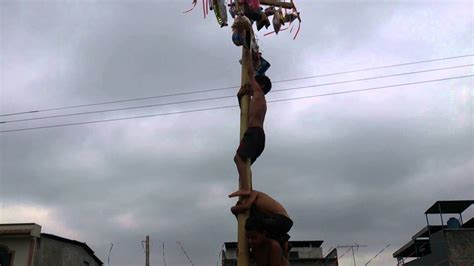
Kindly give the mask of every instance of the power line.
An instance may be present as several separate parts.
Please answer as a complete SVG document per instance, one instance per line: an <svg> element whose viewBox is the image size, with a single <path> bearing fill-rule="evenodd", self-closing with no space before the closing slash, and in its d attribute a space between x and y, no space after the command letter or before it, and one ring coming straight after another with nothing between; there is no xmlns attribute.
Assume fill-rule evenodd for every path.
<svg viewBox="0 0 474 266"><path fill-rule="evenodd" d="M374 259L379 255L386 249L391 246L390 245L389 243L387 246L386 246L381 250L373 257L368 261L366 262L365 266L366 266Z"/></svg>
<svg viewBox="0 0 474 266"><path fill-rule="evenodd" d="M340 255L338 259L340 259L345 255L351 250L350 246L346 251L347 252L345 252L341 255Z"/></svg>
<svg viewBox="0 0 474 266"><path fill-rule="evenodd" d="M207 108L189 110L155 114L138 116L118 118L101 120L90 121L73 123L44 126L25 128L16 129L8 130L4 130L0 131L0 133L4 133L22 131L40 129L52 128L79 125L116 121L127 120L142 118L161 116L165 116L179 114L191 113L205 111L238 107L238 105L230 105L226 106L222 106ZM429 80L414 82L375 87L370 88L337 92L322 94L289 98L267 101L267 103L279 102L295 100L314 98L335 95L345 94L375 90L379 90L389 88L412 85L450 80L466 78L470 77L474 77L474 75L467 75L463 76L451 77L446 78Z"/></svg>
<svg viewBox="0 0 474 266"><path fill-rule="evenodd" d="M76 105L60 107L40 109L36 110L18 112L12 113L0 114L0 117L35 113L68 109L101 105L119 103L151 99L161 98L194 94L208 92L232 89L238 88L240 86L231 86L225 87L211 89L207 89L187 92L168 94L145 97L127 99L112 101L107 101L88 104ZM440 61L454 59L469 57L474 56L474 54L467 54L458 56L448 57L426 60L411 62L390 65L377 67L368 68L353 70L323 74L316 75L296 78L285 79L281 80L273 81L275 83L294 81L301 80L324 77L347 74L362 72L372 70L376 70L417 64Z"/></svg>
<svg viewBox="0 0 474 266"><path fill-rule="evenodd" d="M81 112L55 115L39 117L19 119L14 120L0 121L0 124L12 123L38 120L54 118L73 116L118 111L137 109L171 105L187 103L191 103L214 100L230 98L236 97L233 95L229 96L225 96L196 99L182 101L178 101L166 103L162 103L119 108L100 110ZM296 90L308 88L320 87L332 85L336 85L349 83L363 81L392 77L416 74L445 70L466 67L470 66L474 66L474 64L468 64L466 65L452 66L450 67L431 69L393 74L387 75L364 78L356 79L334 82L303 86L281 89L275 89L269 92L271 93L285 91Z"/></svg>

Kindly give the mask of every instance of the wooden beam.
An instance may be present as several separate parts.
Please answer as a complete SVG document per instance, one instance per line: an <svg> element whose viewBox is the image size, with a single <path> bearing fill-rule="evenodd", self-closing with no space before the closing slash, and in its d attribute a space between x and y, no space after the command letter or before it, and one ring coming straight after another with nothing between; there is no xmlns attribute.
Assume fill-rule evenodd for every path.
<svg viewBox="0 0 474 266"><path fill-rule="evenodd" d="M295 7L293 3L289 2L283 2L276 0L260 0L260 4L265 5L276 6L288 9L291 9Z"/></svg>

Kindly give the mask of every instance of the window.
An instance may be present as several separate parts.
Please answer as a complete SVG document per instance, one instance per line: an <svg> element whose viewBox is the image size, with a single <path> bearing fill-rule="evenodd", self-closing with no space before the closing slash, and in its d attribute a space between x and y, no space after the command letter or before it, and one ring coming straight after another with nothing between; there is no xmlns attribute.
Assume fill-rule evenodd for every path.
<svg viewBox="0 0 474 266"><path fill-rule="evenodd" d="M289 256L290 259L298 259L299 257L299 253L296 251L290 251Z"/></svg>
<svg viewBox="0 0 474 266"><path fill-rule="evenodd" d="M0 266L11 266L12 254L6 247L1 247L0 245Z"/></svg>

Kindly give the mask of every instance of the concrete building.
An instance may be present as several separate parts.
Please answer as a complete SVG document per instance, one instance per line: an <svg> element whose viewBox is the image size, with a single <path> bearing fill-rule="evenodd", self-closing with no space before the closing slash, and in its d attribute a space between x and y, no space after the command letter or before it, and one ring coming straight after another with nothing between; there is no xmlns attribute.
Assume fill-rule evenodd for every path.
<svg viewBox="0 0 474 266"><path fill-rule="evenodd" d="M102 261L94 254L93 250L84 243L69 239L50 234L41 233L41 226L32 223L26 224L0 224L0 266L99 266L103 265Z"/></svg>
<svg viewBox="0 0 474 266"><path fill-rule="evenodd" d="M289 241L292 246L289 255L289 261L292 266L302 266L313 265L324 266L338 266L338 260L337 249L333 249L325 256L323 256L323 251L321 246L324 241ZM222 250L222 266L233 266L237 265L237 242L226 242L224 245L224 250ZM251 265L253 266L256 264L252 261Z"/></svg>
<svg viewBox="0 0 474 266"><path fill-rule="evenodd" d="M431 206L425 213L427 225L412 237L410 241L394 253L393 257L397 259L398 265L417 266L429 266L433 265L442 266L469 266L474 265L474 217L464 223L462 214L474 203L473 199L458 201L438 201ZM434 214L439 215L441 224L437 225L430 225L429 216ZM452 217L445 223L444 219L448 214ZM458 218L451 215L458 214Z"/></svg>

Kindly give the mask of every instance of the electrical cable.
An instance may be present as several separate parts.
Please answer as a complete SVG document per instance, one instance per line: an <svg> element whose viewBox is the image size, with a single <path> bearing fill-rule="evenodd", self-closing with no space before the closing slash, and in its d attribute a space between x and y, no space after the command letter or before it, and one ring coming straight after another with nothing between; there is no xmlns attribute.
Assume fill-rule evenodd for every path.
<svg viewBox="0 0 474 266"><path fill-rule="evenodd" d="M349 247L346 252L341 255L340 255L338 259L340 259L349 252L349 251L353 248Z"/></svg>
<svg viewBox="0 0 474 266"><path fill-rule="evenodd" d="M107 101L88 104L75 105L69 106L49 108L27 111L18 112L12 113L0 114L0 117L27 114L59 110L77 108L92 106L127 102L168 97L194 94L215 91L233 89L240 87L241 86L235 86L223 87L221 88L207 89L195 91L161 95L145 97L127 99L112 101ZM410 65L454 59L469 57L474 56L474 54L467 54L458 56L448 57L426 60L404 63L390 65L384 66L360 69L316 75L296 78L285 79L281 80L273 81L273 83L287 82L292 81L302 80L316 78L355 73L372 70L376 70Z"/></svg>
<svg viewBox="0 0 474 266"><path fill-rule="evenodd" d="M61 124L35 127L5 130L0 131L0 133L16 132L21 131L41 129L61 127L77 125L92 124L97 123L108 122L141 118L179 114L191 113L211 110L224 109L238 107L238 105L230 105L226 106L221 106L209 108L205 108L173 112L156 114L137 116L100 120ZM367 91L384 89L389 88L412 85L435 82L458 79L466 78L470 77L474 77L474 75L466 75L464 76L460 76L437 79L414 82L398 84L377 87L362 89L345 91L322 94L282 99L267 101L267 103L279 102L312 98L323 97L327 96L344 94Z"/></svg>
<svg viewBox="0 0 474 266"><path fill-rule="evenodd" d="M18 119L14 120L0 121L0 124L12 123L38 120L54 118L73 116L108 112L128 110L146 108L162 106L178 104L199 102L206 101L222 99L231 98L236 97L233 95L228 96L223 96L207 98L180 101L165 103L152 104L110 109L90 111L74 113L54 115L48 116L28 118ZM377 79L415 74L452 69L466 67L470 66L474 66L474 64L466 64L468 65L463 65L441 68L416 71L401 73L379 76L334 82L311 85L303 86L281 89L275 89L269 92L271 93L285 91L296 90L310 88L327 86L332 85L337 85L355 82L372 80Z"/></svg>
<svg viewBox="0 0 474 266"><path fill-rule="evenodd" d="M390 245L389 243L387 246L386 246L381 250L373 257L367 262L366 262L365 266L366 266L379 255L386 249L391 246Z"/></svg>

